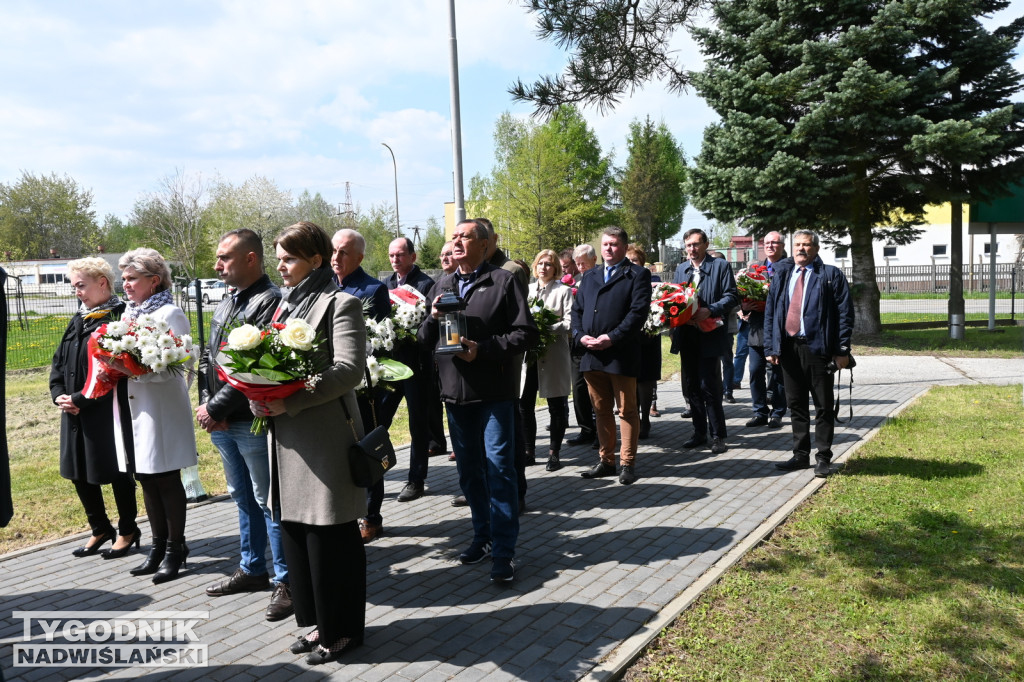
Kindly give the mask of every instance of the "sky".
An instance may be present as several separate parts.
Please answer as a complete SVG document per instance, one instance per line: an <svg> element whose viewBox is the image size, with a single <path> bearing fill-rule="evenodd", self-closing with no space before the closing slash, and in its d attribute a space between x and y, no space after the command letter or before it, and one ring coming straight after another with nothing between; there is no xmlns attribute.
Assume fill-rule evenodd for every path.
<svg viewBox="0 0 1024 682"><path fill-rule="evenodd" d="M395 167L401 225L407 234L432 216L442 221L444 202L454 199L449 84L449 24L446 0L298 0L288 3L259 0L154 2L53 0L44 3L0 2L0 182L14 183L23 173L68 175L93 193L98 222L108 213L125 219L138 199L158 190L161 179L180 171L238 185L259 174L296 197L305 189L336 205L344 201L348 181L353 202L362 209L395 202ZM566 56L553 45L536 38L535 18L513 0L456 0L464 177L489 173L493 160L493 127L502 112L529 117L532 107L513 101L507 90L513 82L561 72ZM629 122L646 117L665 122L691 159L698 151L704 128L718 117L694 94L676 96L655 82L625 99L611 114L585 108L584 114L616 165L624 165ZM697 69L702 64L695 44L682 32L673 44L684 67ZM689 207L683 229L705 225L706 219ZM1024 0L1014 0L1005 16L1020 16ZM383 144L393 149L397 166Z"/></svg>

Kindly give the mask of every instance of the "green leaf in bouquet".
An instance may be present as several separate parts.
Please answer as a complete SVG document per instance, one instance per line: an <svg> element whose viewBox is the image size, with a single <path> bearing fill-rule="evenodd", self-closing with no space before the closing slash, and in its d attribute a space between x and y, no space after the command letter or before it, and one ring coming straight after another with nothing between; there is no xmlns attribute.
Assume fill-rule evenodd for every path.
<svg viewBox="0 0 1024 682"><path fill-rule="evenodd" d="M264 353L259 360L259 367L266 369L273 369L278 367L282 362L269 353Z"/></svg>
<svg viewBox="0 0 1024 682"><path fill-rule="evenodd" d="M273 369L265 368L256 368L253 373L270 380L282 382L291 380L295 378L291 374Z"/></svg>
<svg viewBox="0 0 1024 682"><path fill-rule="evenodd" d="M391 358L379 358L378 363L382 371L382 380L391 382L404 380L412 377L413 373L412 369L406 365Z"/></svg>

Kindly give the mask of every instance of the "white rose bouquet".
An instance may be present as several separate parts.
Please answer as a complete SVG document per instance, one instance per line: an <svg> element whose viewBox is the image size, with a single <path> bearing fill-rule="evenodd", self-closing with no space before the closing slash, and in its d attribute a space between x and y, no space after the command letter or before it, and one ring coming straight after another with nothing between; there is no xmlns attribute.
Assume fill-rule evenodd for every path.
<svg viewBox="0 0 1024 682"><path fill-rule="evenodd" d="M242 324L231 328L217 355L217 375L252 400L270 400L287 397L303 388L313 391L323 370L323 359L315 355L323 341L305 320L297 318L283 323L272 323L262 329L250 324ZM267 424L264 417L256 417L250 430L255 434L261 433Z"/></svg>
<svg viewBox="0 0 1024 682"><path fill-rule="evenodd" d="M172 332L168 323L148 315L141 315L132 321L116 320L103 325L91 334L88 346L90 359L88 375L83 393L86 398L95 398L110 392L121 377L136 376L153 372L185 372L185 363L191 358L192 338L187 333L179 337ZM119 361L127 372L111 366L110 359Z"/></svg>

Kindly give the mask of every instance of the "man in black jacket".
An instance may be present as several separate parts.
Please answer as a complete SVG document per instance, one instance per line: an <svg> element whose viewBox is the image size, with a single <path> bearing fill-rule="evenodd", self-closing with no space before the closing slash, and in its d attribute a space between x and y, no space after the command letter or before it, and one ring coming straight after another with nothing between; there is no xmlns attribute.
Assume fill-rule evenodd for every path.
<svg viewBox="0 0 1024 682"><path fill-rule="evenodd" d="M403 397L406 401L411 441L410 448L410 464L407 484L397 497L398 502L412 501L423 495L428 468L428 457L432 454L445 454L447 450L443 429L440 401L435 380L432 353L427 353L416 341L402 341L394 350L393 357L411 368L414 373L413 377L397 383L392 391L387 391L381 401L381 422L390 425ZM411 239L402 237L392 241L389 247L389 258L394 272L385 282L389 291L408 284L427 297L436 282L415 265L416 255Z"/></svg>
<svg viewBox="0 0 1024 682"><path fill-rule="evenodd" d="M585 479L616 475L616 431L613 412L615 405L619 410L621 436L619 482L627 486L636 480L634 464L640 426L637 405L636 379L640 364L640 335L650 309L651 289L651 274L646 268L635 265L626 257L629 235L621 228L612 226L603 231L601 243L603 266L586 271L578 286L572 309L572 338L575 346L584 351L580 363L596 417L596 429L600 447L600 463L581 474Z"/></svg>
<svg viewBox="0 0 1024 682"><path fill-rule="evenodd" d="M778 367L767 362L764 350L764 305L758 306L752 303L741 303L742 309L740 317L746 320L749 325L747 340L749 352L749 382L754 415L746 424L747 428L768 425L772 429L781 427L782 419L786 412L786 401L781 371ZM765 260L761 263L766 269L764 274L769 282L776 272L777 264L787 257L781 233L774 231L768 233L764 238Z"/></svg>
<svg viewBox="0 0 1024 682"><path fill-rule="evenodd" d="M196 411L197 419L221 454L228 491L238 508L241 551L241 564L230 577L207 587L207 595L218 596L262 590L270 585L265 558L266 546L269 540L273 557L274 589L266 614L267 620L276 621L290 616L293 611L280 529L267 504L270 480L266 434L256 435L250 433L253 417L247 397L217 377L217 353L231 328L246 323L261 327L270 322L281 298L280 292L263 271L263 244L258 234L248 229L238 229L227 233L218 243L215 268L221 278L233 290L218 305L211 320L210 340L199 366L200 404Z"/></svg>
<svg viewBox="0 0 1024 682"><path fill-rule="evenodd" d="M493 552L491 581L508 582L514 579L514 556L518 533L518 489L514 458L514 419L522 364L514 361L536 343L539 334L527 306L525 293L512 274L485 262L488 235L485 226L473 220L460 222L453 232L453 252L460 269L440 279L430 294L433 305L444 291L452 291L464 300L467 331L461 341L466 349L456 354L436 354L442 397L446 404L453 449L456 453L460 485L471 509L474 537L470 547L459 556L463 564L477 564ZM427 317L419 333L420 341L433 349L439 340L439 312L432 304L432 314Z"/></svg>
<svg viewBox="0 0 1024 682"><path fill-rule="evenodd" d="M691 229L684 234L684 244L688 258L676 268L675 282L694 284L700 305L689 323L672 329L672 352L679 352L685 381L684 390L689 400L694 433L690 439L683 443L683 448L694 448L706 445L710 429L712 454L725 453L726 422L722 403L724 393L721 357L725 355L731 344L726 325L721 324L705 332L696 324L712 318L724 320L740 302L730 265L724 260L710 257L707 253L709 241L706 233L699 229Z"/></svg>

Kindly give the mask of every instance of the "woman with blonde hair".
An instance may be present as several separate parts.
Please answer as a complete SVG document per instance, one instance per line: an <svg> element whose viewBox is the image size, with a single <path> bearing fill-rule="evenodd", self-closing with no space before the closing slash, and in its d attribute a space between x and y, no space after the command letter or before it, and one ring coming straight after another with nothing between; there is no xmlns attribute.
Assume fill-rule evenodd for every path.
<svg viewBox="0 0 1024 682"><path fill-rule="evenodd" d="M572 388L571 363L568 338L571 322L572 290L560 282L561 264L558 255L551 249L539 251L533 262L532 270L537 280L528 286L528 301L532 304L536 300L554 311L558 320L549 329L555 333L555 339L535 361L527 363L519 407L522 420L528 462L534 459L537 425L535 415L537 395L546 399L550 420L550 435L549 454L546 470L555 471L561 468L560 449L567 425L568 396Z"/></svg>
<svg viewBox="0 0 1024 682"><path fill-rule="evenodd" d="M72 318L53 357L49 382L51 398L61 411L60 476L73 481L93 535L87 543L71 552L76 557L96 555L107 541L114 544L102 554L105 559L117 558L127 553L133 544L138 548L141 534L136 524L137 506L134 481L129 474L119 471L117 462L112 408L114 395L109 393L96 398L87 398L82 395L89 367L88 341L91 334L102 325L123 315L125 304L113 293L114 273L110 265L103 258L91 257L71 261L68 265L68 277L81 306ZM118 514L118 526L116 532L107 515L101 485L111 485Z"/></svg>
<svg viewBox="0 0 1024 682"><path fill-rule="evenodd" d="M175 578L186 562L189 551L185 543L186 497L179 470L198 463L186 373L191 380L191 360L185 372L159 371L120 380L117 385L117 400L114 405L117 452L120 469L133 474L140 483L153 537L152 547L146 561L130 571L133 575L153 575L153 583L161 583ZM145 314L168 327L178 338L189 333L190 324L183 311L173 303L170 270L162 256L154 249L140 248L123 254L118 264L122 272L123 287L129 302L122 320L132 321Z"/></svg>
<svg viewBox="0 0 1024 682"><path fill-rule="evenodd" d="M365 489L357 487L350 476L349 447L364 435L354 391L362 380L365 364L366 339L361 300L338 290L330 264L332 248L330 237L315 223L301 222L284 229L274 241L280 274L288 290L273 318L278 324L294 318L305 320L325 342L319 351L324 368L313 390L300 390L287 398L249 402L255 416L271 417L270 444L271 495L268 504L280 522L297 626L313 628L291 645L293 654L308 653L306 660L311 666L331 661L363 643L366 600L366 558L357 521L367 513Z"/></svg>

